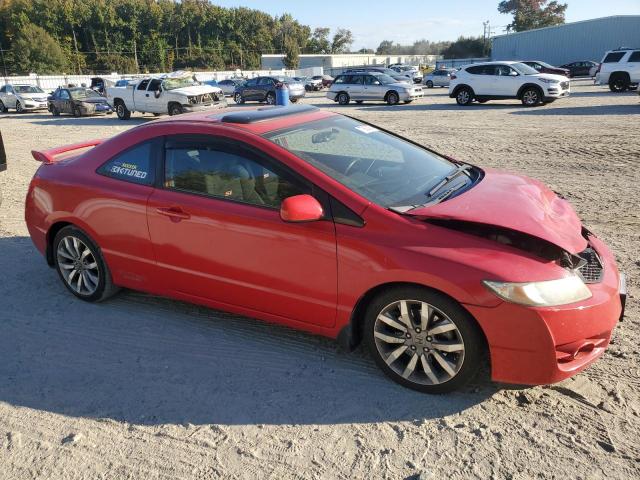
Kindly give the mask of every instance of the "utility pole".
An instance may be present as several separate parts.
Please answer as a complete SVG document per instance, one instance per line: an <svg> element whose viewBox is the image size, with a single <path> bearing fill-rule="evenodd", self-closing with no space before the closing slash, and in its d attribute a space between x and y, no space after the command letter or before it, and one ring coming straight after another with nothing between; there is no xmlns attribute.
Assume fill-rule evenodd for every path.
<svg viewBox="0 0 640 480"><path fill-rule="evenodd" d="M491 35L490 21L488 20L484 22L483 23L483 55L487 55L486 54L488 50L487 47L487 43Z"/></svg>

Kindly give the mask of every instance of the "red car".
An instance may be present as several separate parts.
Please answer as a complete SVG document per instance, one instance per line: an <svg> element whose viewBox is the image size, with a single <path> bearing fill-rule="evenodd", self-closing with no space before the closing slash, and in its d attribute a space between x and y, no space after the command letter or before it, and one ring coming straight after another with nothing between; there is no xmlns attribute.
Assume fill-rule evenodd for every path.
<svg viewBox="0 0 640 480"><path fill-rule="evenodd" d="M623 309L624 283L609 249L583 226L570 205L536 180L482 168L445 157L373 125L310 106L264 108L183 115L138 126L115 137L32 153L42 164L32 180L26 201L26 220L33 242L72 293L86 301L102 301L124 287L226 310L334 338L350 348L363 341L382 370L401 385L437 394L455 389L469 381L488 358L493 380L523 384L548 384L576 374L602 355Z"/></svg>

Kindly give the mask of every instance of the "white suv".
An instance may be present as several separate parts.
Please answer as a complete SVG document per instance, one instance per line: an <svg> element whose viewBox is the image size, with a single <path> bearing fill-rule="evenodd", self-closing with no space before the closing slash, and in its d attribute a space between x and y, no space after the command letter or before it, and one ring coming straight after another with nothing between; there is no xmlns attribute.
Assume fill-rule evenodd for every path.
<svg viewBox="0 0 640 480"><path fill-rule="evenodd" d="M520 99L525 106L535 106L546 103L550 103L560 98L570 95L570 82L567 77L559 75L541 73L525 64L518 62L501 61L497 62L478 63L466 66L452 74L449 89L449 98L455 98L459 105L469 105L475 100L484 104L487 100L509 99L514 98Z"/></svg>
<svg viewBox="0 0 640 480"><path fill-rule="evenodd" d="M640 83L640 49L630 49L623 48L616 50L607 51L596 74L595 84L605 85L608 84L611 91L616 92L623 92L630 88L632 85Z"/></svg>

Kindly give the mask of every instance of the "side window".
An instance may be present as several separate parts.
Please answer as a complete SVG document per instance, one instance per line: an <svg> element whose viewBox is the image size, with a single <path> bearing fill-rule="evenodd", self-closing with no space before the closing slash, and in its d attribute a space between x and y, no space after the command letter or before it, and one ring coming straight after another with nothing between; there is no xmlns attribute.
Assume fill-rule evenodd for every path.
<svg viewBox="0 0 640 480"><path fill-rule="evenodd" d="M14 90L12 86L10 85L8 85L6 89L7 93L14 93Z"/></svg>
<svg viewBox="0 0 640 480"><path fill-rule="evenodd" d="M471 66L473 67L468 67L466 70L468 73L476 75L484 74L484 71L485 67L483 66Z"/></svg>
<svg viewBox="0 0 640 480"><path fill-rule="evenodd" d="M362 85L363 83L364 78L363 80L364 75L356 75L352 76L352 82L350 83L355 84Z"/></svg>
<svg viewBox="0 0 640 480"><path fill-rule="evenodd" d="M140 82L137 87L137 90L146 90L148 85L150 81L149 79L145 79Z"/></svg>
<svg viewBox="0 0 640 480"><path fill-rule="evenodd" d="M364 76L364 84L367 85L378 85L380 84L376 77L373 75L368 75Z"/></svg>
<svg viewBox="0 0 640 480"><path fill-rule="evenodd" d="M160 79L152 79L150 82L148 90L151 91L159 91L162 83Z"/></svg>
<svg viewBox="0 0 640 480"><path fill-rule="evenodd" d="M259 80L258 85L265 86L272 86L274 82L273 83L273 79L266 77L264 77Z"/></svg>
<svg viewBox="0 0 640 480"><path fill-rule="evenodd" d="M154 145L154 141L148 141L137 145L117 155L102 165L97 171L99 174L120 180L143 185L153 185L155 178L155 166L152 160L152 154Z"/></svg>
<svg viewBox="0 0 640 480"><path fill-rule="evenodd" d="M6 85L2 86L0 89L0 93L5 93L6 91Z"/></svg>
<svg viewBox="0 0 640 480"><path fill-rule="evenodd" d="M628 62L640 62L640 50L638 51L636 51L632 52L628 60Z"/></svg>
<svg viewBox="0 0 640 480"><path fill-rule="evenodd" d="M336 84L341 84L346 83L345 81L346 77L344 76L338 76L338 77L334 79L333 83Z"/></svg>
<svg viewBox="0 0 640 480"><path fill-rule="evenodd" d="M605 60L604 58L603 63L615 63L619 62L622 57L624 56L625 52L610 52L610 53L606 55Z"/></svg>
<svg viewBox="0 0 640 480"><path fill-rule="evenodd" d="M256 85L258 80L256 78L252 78L254 79L247 80L245 84L247 86L251 87Z"/></svg>
<svg viewBox="0 0 640 480"><path fill-rule="evenodd" d="M256 205L278 208L285 198L295 195L312 192L309 187L281 169L236 146L220 142L184 142L179 140L167 142L165 161L165 188L173 189Z"/></svg>
<svg viewBox="0 0 640 480"><path fill-rule="evenodd" d="M68 90L60 90L59 93L59 98L63 100L67 100L71 98L70 97Z"/></svg>

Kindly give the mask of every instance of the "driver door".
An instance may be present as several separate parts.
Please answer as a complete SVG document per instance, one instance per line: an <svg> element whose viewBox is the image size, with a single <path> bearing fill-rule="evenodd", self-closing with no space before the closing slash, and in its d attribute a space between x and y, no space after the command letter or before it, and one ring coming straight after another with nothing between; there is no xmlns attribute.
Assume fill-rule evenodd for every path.
<svg viewBox="0 0 640 480"><path fill-rule="evenodd" d="M519 88L520 83L517 72L514 69L507 65L494 65L493 85L494 95L509 97L516 96Z"/></svg>
<svg viewBox="0 0 640 480"><path fill-rule="evenodd" d="M363 89L363 93L361 97L362 100L380 100L384 98L385 90L384 86L381 83L374 75L364 75Z"/></svg>
<svg viewBox="0 0 640 480"><path fill-rule="evenodd" d="M138 109L144 112L154 113L158 113L161 111L166 111L167 106L165 104L163 109L159 106L163 103L155 95L161 96L161 85L162 81L159 79L151 79L148 85L146 92L137 106Z"/></svg>
<svg viewBox="0 0 640 480"><path fill-rule="evenodd" d="M7 108L15 108L16 104L16 97L15 92L12 86L11 85L7 85L6 90L6 94L5 96L6 102L3 98L3 102Z"/></svg>

